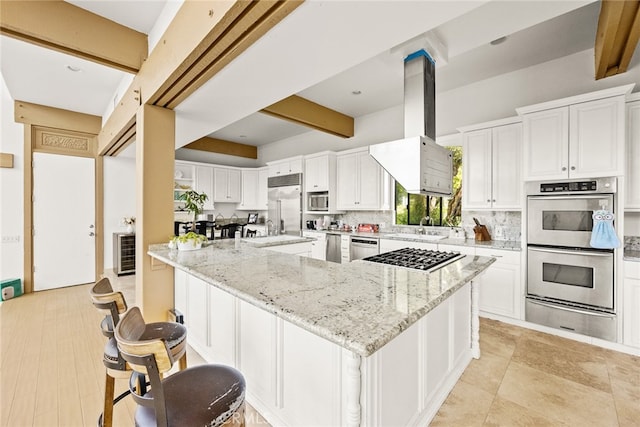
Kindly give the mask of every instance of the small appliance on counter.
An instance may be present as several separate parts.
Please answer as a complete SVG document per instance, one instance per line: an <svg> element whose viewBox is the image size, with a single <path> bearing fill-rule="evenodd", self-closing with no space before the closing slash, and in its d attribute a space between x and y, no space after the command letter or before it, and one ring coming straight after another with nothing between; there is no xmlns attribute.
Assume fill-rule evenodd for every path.
<svg viewBox="0 0 640 427"><path fill-rule="evenodd" d="M316 224L315 220L307 220L306 223L306 228L309 230L315 230L316 228Z"/></svg>
<svg viewBox="0 0 640 427"><path fill-rule="evenodd" d="M377 224L368 224L364 223L366 224L358 224L357 231L360 232L372 232L377 233L379 230L379 225Z"/></svg>

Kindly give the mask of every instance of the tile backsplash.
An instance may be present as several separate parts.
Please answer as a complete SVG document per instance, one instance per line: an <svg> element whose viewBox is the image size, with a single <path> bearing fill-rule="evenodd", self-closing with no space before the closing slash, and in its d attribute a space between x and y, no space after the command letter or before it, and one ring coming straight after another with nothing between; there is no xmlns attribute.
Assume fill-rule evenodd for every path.
<svg viewBox="0 0 640 427"><path fill-rule="evenodd" d="M640 236L624 236L624 249L629 250L640 251Z"/></svg>
<svg viewBox="0 0 640 427"><path fill-rule="evenodd" d="M475 225L473 218L477 218L480 223L487 226L493 240L500 240L521 241L521 212L517 211L463 211L462 216L463 220L461 226L453 228L459 236L463 231L467 238L473 238L474 234L473 229ZM369 223L380 224L380 231L395 232L415 232L417 226L398 225L394 224L394 215L393 211L350 211L340 215L334 215L334 219L341 220L346 224L355 225L362 223ZM450 235L451 227L425 227L431 233L443 235Z"/></svg>

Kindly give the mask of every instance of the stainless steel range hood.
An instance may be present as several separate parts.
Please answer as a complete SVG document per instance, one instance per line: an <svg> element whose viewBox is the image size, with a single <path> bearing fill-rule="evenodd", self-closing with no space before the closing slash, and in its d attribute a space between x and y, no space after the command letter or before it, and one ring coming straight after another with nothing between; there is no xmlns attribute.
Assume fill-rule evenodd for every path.
<svg viewBox="0 0 640 427"><path fill-rule="evenodd" d="M436 144L435 139L435 65L433 60L423 49L410 55L405 59L404 70L404 139L369 146L369 153L389 174L409 192L441 196L452 196L452 155L449 150Z"/></svg>

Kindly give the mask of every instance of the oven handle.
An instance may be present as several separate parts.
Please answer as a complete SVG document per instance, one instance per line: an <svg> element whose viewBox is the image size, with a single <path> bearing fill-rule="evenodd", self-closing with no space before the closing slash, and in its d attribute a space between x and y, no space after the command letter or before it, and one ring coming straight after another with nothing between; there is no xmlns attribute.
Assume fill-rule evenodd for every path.
<svg viewBox="0 0 640 427"><path fill-rule="evenodd" d="M583 310L563 305L555 304L532 299L527 297L527 301L531 303L551 308L554 308L580 314L609 318L613 318L617 315L613 314L610 314L591 311L587 310Z"/></svg>
<svg viewBox="0 0 640 427"><path fill-rule="evenodd" d="M566 195L567 196L528 196L528 199L533 200L569 200L578 198L583 199L602 199L607 197L611 195L610 193L602 193L598 195L590 194L592 195L584 194L574 194L570 196Z"/></svg>
<svg viewBox="0 0 640 427"><path fill-rule="evenodd" d="M545 252L559 254L572 254L590 256L609 257L614 255L610 253L604 253L588 251L564 250L541 248L533 247L529 246L528 249L532 251Z"/></svg>

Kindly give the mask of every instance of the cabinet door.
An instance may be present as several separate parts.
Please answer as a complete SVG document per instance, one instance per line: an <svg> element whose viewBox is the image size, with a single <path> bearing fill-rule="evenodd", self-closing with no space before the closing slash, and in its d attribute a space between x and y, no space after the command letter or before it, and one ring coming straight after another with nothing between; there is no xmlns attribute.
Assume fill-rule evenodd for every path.
<svg viewBox="0 0 640 427"><path fill-rule="evenodd" d="M214 168L214 202L227 202L228 198L228 176L227 169L221 168Z"/></svg>
<svg viewBox="0 0 640 427"><path fill-rule="evenodd" d="M568 179L568 145L569 131L568 127L569 115L568 106L524 115L523 120L523 133L525 176L525 180L560 179Z"/></svg>
<svg viewBox="0 0 640 427"><path fill-rule="evenodd" d="M258 187L259 171L255 170L242 170L242 196L240 205L238 209L257 209L258 203L257 199L258 195Z"/></svg>
<svg viewBox="0 0 640 427"><path fill-rule="evenodd" d="M208 315L208 291L209 285L204 281L193 276L189 276L188 301L188 312L189 316L185 320L187 324L189 338L195 342L200 349L208 346L208 326L209 322Z"/></svg>
<svg viewBox="0 0 640 427"><path fill-rule="evenodd" d="M329 160L328 156L312 157L305 160L305 190L308 192L329 191L329 186L328 174L329 170Z"/></svg>
<svg viewBox="0 0 640 427"><path fill-rule="evenodd" d="M352 210L357 208L356 201L356 183L357 161L356 154L349 154L345 155L337 156L337 196L336 201L338 210Z"/></svg>
<svg viewBox="0 0 640 427"><path fill-rule="evenodd" d="M463 139L463 154L464 158L463 163L463 194L462 201L464 209L483 209L491 207L491 149L492 133L491 129L483 129L464 134Z"/></svg>
<svg viewBox="0 0 640 427"><path fill-rule="evenodd" d="M369 155L368 151L357 153L358 162L356 192L356 201L357 209L370 210L376 210L380 209L381 184L382 174L382 169L378 163Z"/></svg>
<svg viewBox="0 0 640 427"><path fill-rule="evenodd" d="M627 209L640 210L640 100L632 103L627 103L627 133L626 168L625 183L626 189L625 206Z"/></svg>
<svg viewBox="0 0 640 427"><path fill-rule="evenodd" d="M214 200L213 177L213 168L208 166L196 166L196 182L195 180L196 190L200 193L205 193L208 197L207 201L204 204L203 208L206 210L210 210L214 209Z"/></svg>
<svg viewBox="0 0 640 427"><path fill-rule="evenodd" d="M227 170L228 176L227 201L233 203L237 203L241 201L241 171L234 169Z"/></svg>
<svg viewBox="0 0 640 427"><path fill-rule="evenodd" d="M257 210L268 210L268 186L267 188L268 180L268 168L258 170L258 177L257 202Z"/></svg>
<svg viewBox="0 0 640 427"><path fill-rule="evenodd" d="M492 207L495 209L521 209L521 201L523 184L521 174L522 152L521 153L522 125L519 123L510 125L497 127L492 130L492 172L491 176L492 184Z"/></svg>
<svg viewBox="0 0 640 427"><path fill-rule="evenodd" d="M640 306L640 279L628 278L624 278L624 344L635 347L640 348L640 310L638 309Z"/></svg>
<svg viewBox="0 0 640 427"><path fill-rule="evenodd" d="M520 252L495 250L480 248L476 248L476 255L481 256L492 256L497 258L497 261L493 264L482 274L478 278L480 296L479 301L480 310L486 313L495 314L517 319L520 319L520 308L523 296L520 284Z"/></svg>
<svg viewBox="0 0 640 427"><path fill-rule="evenodd" d="M624 139L624 97L620 96L573 105L569 107L570 118L569 147L569 169L571 178L591 178L605 176L621 175L622 171Z"/></svg>
<svg viewBox="0 0 640 427"><path fill-rule="evenodd" d="M290 160L287 164L288 171L286 172L289 174L302 173L303 171L303 160L301 159L298 159L294 160Z"/></svg>

